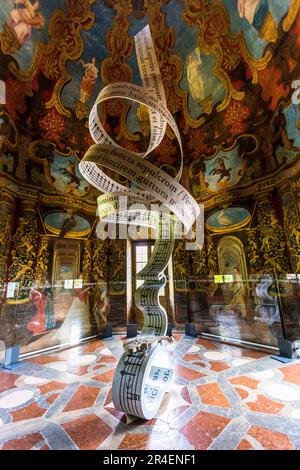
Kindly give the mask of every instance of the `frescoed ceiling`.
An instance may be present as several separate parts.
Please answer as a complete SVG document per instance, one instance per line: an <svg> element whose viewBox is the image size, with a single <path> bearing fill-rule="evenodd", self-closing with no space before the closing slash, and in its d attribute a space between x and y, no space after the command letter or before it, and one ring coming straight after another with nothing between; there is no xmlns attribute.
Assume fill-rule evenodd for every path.
<svg viewBox="0 0 300 470"><path fill-rule="evenodd" d="M38 187L51 198L56 195L93 204L98 193L82 179L76 166L91 143L88 127L88 114L101 88L110 82L128 81L140 84L133 37L146 23L150 24L169 108L176 120L183 138L185 159L184 183L199 201L208 200L216 194L237 187L248 187L254 182L297 163L300 146L300 112L298 94L300 74L300 0L14 0L1 0L0 21L0 137L1 170L24 183ZM102 120L107 131L121 146L138 151L145 149L149 135L148 110L120 99L106 102L102 109ZM148 158L171 173L178 164L178 148L172 132L168 130L163 142Z"/></svg>

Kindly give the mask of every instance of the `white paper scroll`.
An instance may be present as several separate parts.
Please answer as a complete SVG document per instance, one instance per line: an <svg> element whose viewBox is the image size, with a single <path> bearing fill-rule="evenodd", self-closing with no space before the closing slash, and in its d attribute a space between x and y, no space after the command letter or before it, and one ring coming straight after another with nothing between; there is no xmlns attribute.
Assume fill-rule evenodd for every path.
<svg viewBox="0 0 300 470"><path fill-rule="evenodd" d="M171 388L174 364L171 364L163 343L167 328L168 321L166 312L159 302L159 294L166 282L164 272L171 256L174 242L174 218L181 222L188 232L199 215L199 209L195 200L179 182L182 173L183 163L182 143L177 125L167 108L165 95L149 27L147 26L135 36L136 55L143 85L139 86L129 83L113 83L102 89L91 112L89 121L90 131L95 144L91 146L79 165L79 169L86 180L105 194L98 197L98 213L101 221L114 221L122 223L156 227L156 239L153 252L146 267L138 274L138 279L145 281L135 292L135 303L144 314L144 323L140 336L124 343L125 351L117 365L112 388L113 402L116 408L126 413L150 420L157 413L164 395ZM122 148L109 137L100 122L98 108L102 102L112 98L124 98L148 106L151 130L148 150L143 154L134 153ZM167 125L171 127L179 143L180 155L180 166L177 176L173 178L144 158L159 145L164 136ZM134 187L126 187L107 176L104 169L113 170L134 183ZM152 201L159 201L161 209L155 212L150 210ZM121 196L127 196L128 205L124 207L121 201ZM136 209L137 204L142 204L143 209ZM134 209L129 208L130 204L134 204Z"/></svg>

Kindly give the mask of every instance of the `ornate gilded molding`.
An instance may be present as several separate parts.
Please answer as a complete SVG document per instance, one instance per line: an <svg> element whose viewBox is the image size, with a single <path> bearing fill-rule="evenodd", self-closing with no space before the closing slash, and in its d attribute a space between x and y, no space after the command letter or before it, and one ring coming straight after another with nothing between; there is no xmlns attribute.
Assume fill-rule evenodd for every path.
<svg viewBox="0 0 300 470"><path fill-rule="evenodd" d="M259 240L260 242L260 251L262 255L263 268L263 272L273 274L274 272L281 273L285 273L289 271L286 253L286 246L285 242L284 231L277 217L277 215L273 206L271 193L263 192L257 196L258 229Z"/></svg>
<svg viewBox="0 0 300 470"><path fill-rule="evenodd" d="M39 240L38 229L37 215L34 201L27 200L22 201L21 214L19 218L17 230L12 240L13 244L13 248L11 252L12 262L9 268L9 281L20 283L19 292L19 300L23 300L28 299L29 289L35 279L36 255L38 251Z"/></svg>
<svg viewBox="0 0 300 470"><path fill-rule="evenodd" d="M5 282L7 277L7 270L8 266L7 264L10 248L10 242L12 234L13 226L13 221L15 205L15 199L11 193L6 190L2 190L0 196L1 197L0 202L0 284Z"/></svg>
<svg viewBox="0 0 300 470"><path fill-rule="evenodd" d="M70 118L70 112L64 106L61 101L61 92L64 85L71 79L71 75L67 72L66 65L68 60L75 60L79 59L83 51L83 40L80 33L83 29L87 31L91 29L94 21L94 15L91 10L91 6L95 3L96 0L83 0L79 1L71 0L66 0L67 7L66 11L60 10L54 11L49 24L49 40L47 45L38 42L36 46L35 55L32 64L28 70L22 71L16 67L14 63L10 63L10 70L18 80L22 81L27 83L27 94L32 96L32 79L36 74L38 69L48 78L56 82L55 84L51 99L46 104L46 110L55 107L59 113Z"/></svg>
<svg viewBox="0 0 300 470"><path fill-rule="evenodd" d="M41 285L42 286L44 286L47 279L48 272L49 258L49 238L46 236L41 236L39 243L39 247L37 257L35 273L35 281Z"/></svg>
<svg viewBox="0 0 300 470"><path fill-rule="evenodd" d="M105 39L106 47L110 54L110 56L102 61L101 68L101 77L104 85L117 82L131 82L133 76L131 68L126 62L132 54L133 48L133 38L128 35L130 24L128 19L133 10L131 0L124 0L121 2L113 2L112 6L116 12L113 21L112 28L107 31ZM118 118L120 122L117 140L121 140L123 138L134 141L138 141L139 137L129 132L126 122L128 112L130 108L130 104L124 100L120 99L114 99L107 102L103 105L101 118L102 122L106 122L109 115Z"/></svg>

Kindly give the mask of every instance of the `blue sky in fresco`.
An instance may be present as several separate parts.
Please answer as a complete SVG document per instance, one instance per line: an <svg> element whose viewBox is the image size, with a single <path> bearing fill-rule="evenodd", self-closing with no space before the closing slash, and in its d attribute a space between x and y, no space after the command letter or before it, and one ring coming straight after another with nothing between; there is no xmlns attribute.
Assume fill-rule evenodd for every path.
<svg viewBox="0 0 300 470"><path fill-rule="evenodd" d="M45 0L40 0L40 4L39 9L43 14L45 18L45 27L41 30L33 29L31 39L26 42L14 55L19 64L21 69L25 69L29 68L32 62L34 55L34 45L37 40L43 43L48 43L48 24L53 12L57 9L61 9L65 10L65 0L53 0L49 1ZM1 0L0 19L0 29L2 30L5 23L10 16L10 12L15 6L15 0Z"/></svg>

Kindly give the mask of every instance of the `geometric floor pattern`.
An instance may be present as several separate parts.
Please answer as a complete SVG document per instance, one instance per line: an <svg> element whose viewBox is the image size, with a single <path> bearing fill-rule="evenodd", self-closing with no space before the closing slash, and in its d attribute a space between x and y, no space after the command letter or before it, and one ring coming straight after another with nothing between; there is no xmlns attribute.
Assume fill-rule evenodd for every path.
<svg viewBox="0 0 300 470"><path fill-rule="evenodd" d="M77 449L172 450L208 449L213 450L228 449L247 450L255 449L276 450L289 450L300 449L300 360L285 365L273 359L266 353L202 339L194 339L175 334L175 342L167 347L177 363L174 387L164 401L157 416L149 422L125 415L114 408L111 397L111 384L117 360L123 350L121 337L115 336L108 340L97 340L59 352L50 353L26 360L14 372L0 370L0 450L17 450L22 449L43 450Z"/></svg>

